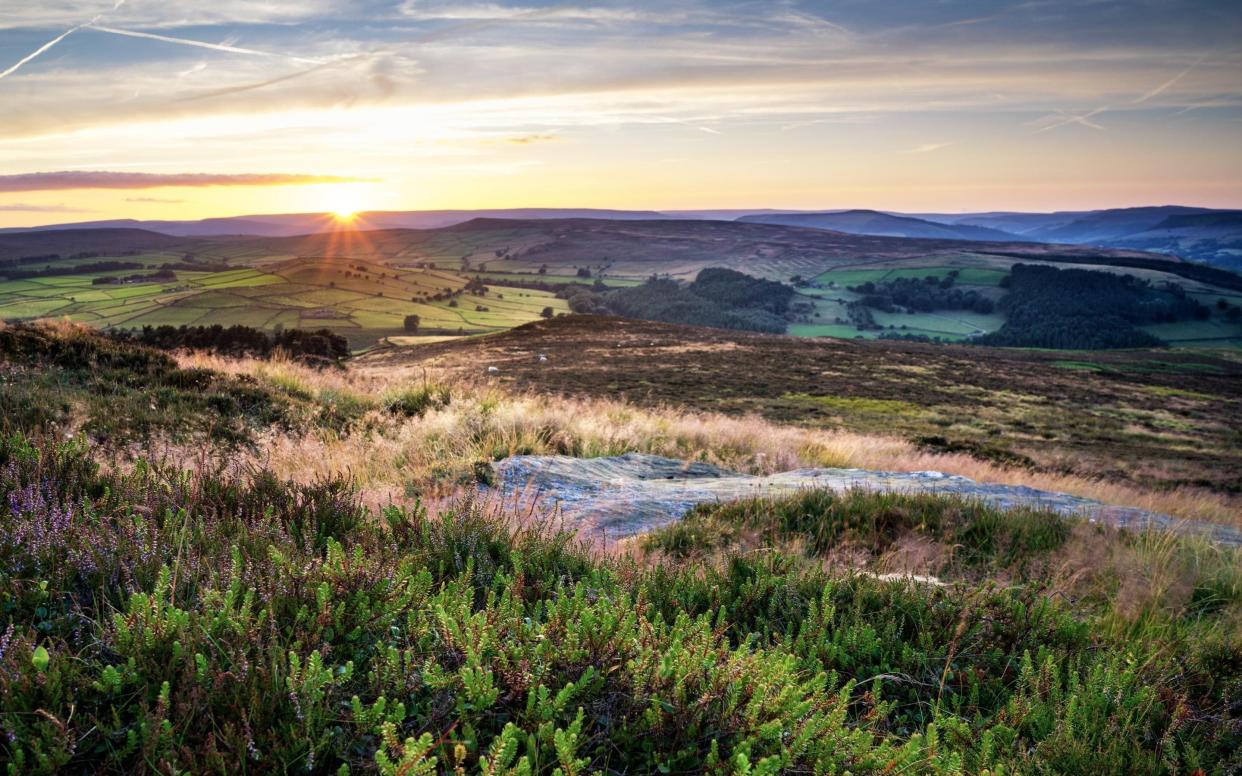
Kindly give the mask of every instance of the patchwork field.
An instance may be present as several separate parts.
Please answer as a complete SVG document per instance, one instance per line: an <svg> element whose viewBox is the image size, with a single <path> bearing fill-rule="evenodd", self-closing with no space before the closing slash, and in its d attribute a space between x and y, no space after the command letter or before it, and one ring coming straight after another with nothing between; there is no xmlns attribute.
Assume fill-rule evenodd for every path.
<svg viewBox="0 0 1242 776"><path fill-rule="evenodd" d="M873 312L873 319L883 330L860 329L850 323L846 305L862 296L849 290L865 283L881 283L902 278L943 278L957 271L954 287L974 292L997 301L1005 295L999 284L1017 260L1011 257L982 254L961 254L940 264L929 266L926 259L906 259L867 263L868 268L846 265L824 271L797 289L801 299L814 307L813 321L791 324L789 333L796 336L814 337L822 336L873 339L885 335L919 335L946 341L958 341L999 329L1006 320L1002 314L982 315L965 311L939 311L935 313L893 313ZM1176 347L1242 347L1242 321L1230 321L1214 306L1221 298L1234 305L1242 303L1242 293L1167 272L1103 264L1075 264L1078 268L1130 274L1157 284L1170 283L1184 287L1189 295L1213 309L1212 320L1153 325L1140 327ZM1022 263L1065 267L1060 263L1033 259Z"/></svg>
<svg viewBox="0 0 1242 776"><path fill-rule="evenodd" d="M546 291L487 284L485 294L466 294L467 277L445 270L399 268L368 260L319 257L260 262L260 266L205 272L179 270L154 282L130 277L152 273L134 269L49 276L0 281L0 319L14 320L60 316L104 328L131 328L166 325L243 325L270 330L276 328L331 328L348 337L354 345L367 345L387 335L404 333L405 316L419 315L421 332L428 334L475 334L504 329L537 319L548 306L558 313L567 311L566 303ZM117 258L153 269L181 257L163 253ZM56 262L57 268L111 259L110 257ZM98 279L126 279L115 284L99 284Z"/></svg>
<svg viewBox="0 0 1242 776"><path fill-rule="evenodd" d="M355 347L367 347L390 336L407 336L405 317L419 315L422 336L471 335L497 331L537 319L549 306L556 315L569 309L553 292L556 286L578 283L620 287L638 285L654 274L689 279L706 267L719 266L798 285L798 299L810 310L787 331L801 337L876 338L887 334L958 341L1000 328L1003 317L947 310L929 314L875 313L876 328L862 330L851 322L847 306L861 297L848 289L863 283L957 274L956 286L996 300L1004 294L999 284L1015 262L1043 263L1129 273L1157 282L1174 282L1214 310L1211 321L1150 326L1150 332L1180 347L1242 347L1242 322L1228 320L1215 303L1242 304L1242 283L1213 285L1160 256L1160 269L1140 265L1154 258L1141 252L1058 246L873 237L763 224L697 221L517 220L481 219L449 227L423 230L334 231L295 237L173 238L139 230L92 230L0 235L0 259L52 253L59 271L107 260L123 261L146 268L0 280L0 320L62 316L104 327L233 324L261 327L331 328L348 337ZM170 263L183 266L187 257L217 271L176 271L172 280L96 285L95 278L132 276ZM483 296L463 294L472 279L489 289Z"/></svg>

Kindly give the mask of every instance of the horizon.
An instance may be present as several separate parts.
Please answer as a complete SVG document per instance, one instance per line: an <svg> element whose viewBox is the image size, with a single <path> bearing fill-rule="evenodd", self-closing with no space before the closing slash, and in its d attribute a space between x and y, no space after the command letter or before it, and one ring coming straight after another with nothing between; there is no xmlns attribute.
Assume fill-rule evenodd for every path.
<svg viewBox="0 0 1242 776"><path fill-rule="evenodd" d="M658 215L702 212L735 213L738 217L750 213L765 213L814 214L856 212L872 212L917 219L924 215L932 215L931 211L916 212L877 208L831 208L805 209L770 207L738 208L636 208L516 205L509 207L487 208L437 208L406 210L364 210L341 212L329 210L286 212L252 212L188 218L158 218L144 219L125 217L42 222L35 224L17 224L0 226L0 230L34 230L53 227L89 226L99 223L132 221L139 225L162 222L188 223L224 220L300 217L321 217L335 221L333 229L374 230L439 228L435 227L411 227L371 226L366 223L366 216L409 213L492 213L514 211L551 211L570 210L600 212L635 213L649 212ZM1057 213L1086 213L1103 211L1172 208L1196 208L1229 212L1242 208L1214 208L1197 204L1165 203L1157 205L1150 204L1088 210L1038 211L1034 210L938 211L933 215L1049 215ZM504 218L503 214L495 216L483 215L478 218ZM693 220L682 217L675 220Z"/></svg>
<svg viewBox="0 0 1242 776"><path fill-rule="evenodd" d="M635 210L877 210L900 213L1043 212L1143 207L1157 201L1220 209L1242 209L1242 7L1222 2L1101 3L901 3L878 10L861 3L786 2L538 3L392 0L201 4L144 0L93 0L26 7L0 18L0 97L11 111L0 131L0 228L118 219L194 220L280 213L567 208Z"/></svg>

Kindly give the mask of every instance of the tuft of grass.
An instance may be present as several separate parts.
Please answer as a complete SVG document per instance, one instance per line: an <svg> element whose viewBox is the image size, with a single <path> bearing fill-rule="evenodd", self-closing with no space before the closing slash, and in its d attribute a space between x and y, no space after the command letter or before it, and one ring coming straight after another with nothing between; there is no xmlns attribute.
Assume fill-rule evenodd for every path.
<svg viewBox="0 0 1242 776"><path fill-rule="evenodd" d="M416 388L399 390L386 394L382 400L384 410L390 414L408 418L421 417L431 410L447 407L451 400L451 389L446 386L433 386L425 384Z"/></svg>

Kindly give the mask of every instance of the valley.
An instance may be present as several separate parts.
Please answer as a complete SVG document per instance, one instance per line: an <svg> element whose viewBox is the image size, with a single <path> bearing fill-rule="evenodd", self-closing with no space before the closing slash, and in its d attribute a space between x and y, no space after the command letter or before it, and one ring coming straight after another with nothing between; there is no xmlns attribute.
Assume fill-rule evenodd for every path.
<svg viewBox="0 0 1242 776"><path fill-rule="evenodd" d="M1228 305L1242 305L1242 285L1230 274L1135 251L1013 243L854 235L801 227L726 221L567 219L511 220L482 218L439 228L364 231L340 227L316 234L287 237L172 237L134 229L70 230L0 234L0 261L27 275L31 268L65 273L78 264L83 273L0 279L0 320L62 317L111 328L171 325L244 325L259 328L327 328L346 336L355 348L365 348L388 337L481 335L569 311L567 287L632 288L655 274L688 281L705 267L723 267L794 285L797 295L787 333L805 337L909 337L957 342L997 330L1006 320L999 312L982 314L962 310L873 312L864 325L857 320L858 285L904 278L943 278L953 272L957 286L997 302L1005 294L999 285L1014 263L1045 264L1130 274L1156 284L1174 283L1212 310L1207 319L1149 326L1145 329L1178 347L1242 346L1242 320L1227 317ZM90 265L110 260L133 264L152 275L168 264L172 275L145 280L134 270L92 271ZM417 331L405 330L409 316L418 316Z"/></svg>

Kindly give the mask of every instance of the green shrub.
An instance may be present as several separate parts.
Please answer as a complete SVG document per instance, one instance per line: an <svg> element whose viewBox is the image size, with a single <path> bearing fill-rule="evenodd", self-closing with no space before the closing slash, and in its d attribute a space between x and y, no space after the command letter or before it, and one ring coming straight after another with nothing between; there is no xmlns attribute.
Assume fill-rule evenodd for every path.
<svg viewBox="0 0 1242 776"><path fill-rule="evenodd" d="M499 506L465 499L432 513L416 505L370 513L343 482L287 483L266 472L181 471L141 462L130 471L99 468L84 442L14 434L0 438L0 758L12 773L132 772L633 773L1128 773L1225 772L1240 742L1230 716L1242 676L1242 651L1224 626L1191 649L1151 628L1128 642L1113 641L1094 615L1029 586L964 585L937 587L825 571L814 557L774 550L731 553L695 564L647 564L601 556L567 532L518 520ZM909 501L803 495L782 505L720 508L775 533L813 530L880 549L911 528L950 538L969 534L991 548L966 565L1011 563L1065 541L1048 524L1021 528L972 503L943 499ZM1207 576L1205 600L1229 594L1228 576Z"/></svg>

